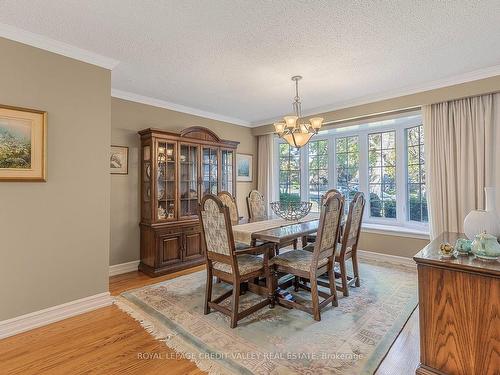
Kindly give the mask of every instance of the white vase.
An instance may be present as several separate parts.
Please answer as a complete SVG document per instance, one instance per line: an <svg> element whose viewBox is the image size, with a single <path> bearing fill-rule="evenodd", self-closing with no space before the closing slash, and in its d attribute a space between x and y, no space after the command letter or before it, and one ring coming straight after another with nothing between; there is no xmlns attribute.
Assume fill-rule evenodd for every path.
<svg viewBox="0 0 500 375"><path fill-rule="evenodd" d="M495 194L495 188L487 187L485 189L486 203L486 210L473 210L465 217L464 224L464 231L468 238L472 240L476 234L484 232L500 238L500 226L499 217L496 211Z"/></svg>

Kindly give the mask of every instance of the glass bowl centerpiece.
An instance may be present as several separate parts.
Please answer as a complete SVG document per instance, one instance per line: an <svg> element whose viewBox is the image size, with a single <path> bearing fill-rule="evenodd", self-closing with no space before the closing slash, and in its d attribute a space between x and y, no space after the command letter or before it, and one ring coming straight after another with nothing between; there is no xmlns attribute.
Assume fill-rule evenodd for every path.
<svg viewBox="0 0 500 375"><path fill-rule="evenodd" d="M291 221L297 221L301 219L307 215L310 211L312 206L312 202L298 201L278 201L270 203L271 207L275 214L286 220Z"/></svg>

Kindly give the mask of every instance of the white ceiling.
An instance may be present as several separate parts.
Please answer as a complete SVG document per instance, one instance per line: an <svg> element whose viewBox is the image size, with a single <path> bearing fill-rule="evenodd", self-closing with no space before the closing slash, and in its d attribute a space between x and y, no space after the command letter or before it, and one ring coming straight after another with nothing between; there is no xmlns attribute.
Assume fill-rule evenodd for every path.
<svg viewBox="0 0 500 375"><path fill-rule="evenodd" d="M452 77L479 77L481 73L500 74L500 0L447 1L423 0L361 1L247 0L0 0L0 22L72 45L120 61L112 73L112 88L117 90L156 99L158 103L175 103L182 110L217 116L242 124L260 124L291 111L293 88L290 76L302 74L301 91L304 112L337 108L372 98L387 97L394 93L453 81Z"/></svg>

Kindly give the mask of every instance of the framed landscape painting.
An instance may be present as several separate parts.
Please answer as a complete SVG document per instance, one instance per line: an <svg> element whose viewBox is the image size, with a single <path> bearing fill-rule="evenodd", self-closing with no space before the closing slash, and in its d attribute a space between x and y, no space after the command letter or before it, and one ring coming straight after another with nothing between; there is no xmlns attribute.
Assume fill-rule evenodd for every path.
<svg viewBox="0 0 500 375"><path fill-rule="evenodd" d="M0 181L33 181L46 182L46 152L47 130L47 113L43 111L21 108L0 105Z"/></svg>
<svg viewBox="0 0 500 375"><path fill-rule="evenodd" d="M238 153L236 156L236 163L237 181L244 182L252 182L253 160L253 155L249 154L242 154Z"/></svg>
<svg viewBox="0 0 500 375"><path fill-rule="evenodd" d="M110 170L111 174L128 174L128 147L124 146L113 146L112 144L110 154Z"/></svg>

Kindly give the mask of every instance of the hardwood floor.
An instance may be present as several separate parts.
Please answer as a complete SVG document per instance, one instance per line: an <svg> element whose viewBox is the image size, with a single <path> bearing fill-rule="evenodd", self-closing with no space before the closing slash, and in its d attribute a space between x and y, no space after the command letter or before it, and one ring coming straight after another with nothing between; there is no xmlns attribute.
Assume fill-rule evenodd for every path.
<svg viewBox="0 0 500 375"><path fill-rule="evenodd" d="M160 374L185 375L204 374L188 359L177 358L175 352L162 343L154 339L134 320L114 306L109 306L5 339L0 341L0 374L142 374ZM405 375L413 374L418 363L419 353L418 328L418 311L415 310L376 373L378 375ZM124 291L169 279L205 268L201 266L192 269L153 279L139 272L134 272L110 277L110 291L112 295L117 295Z"/></svg>

